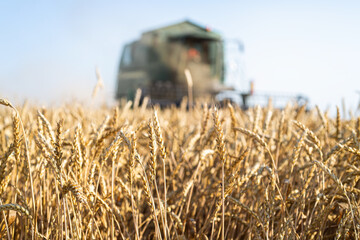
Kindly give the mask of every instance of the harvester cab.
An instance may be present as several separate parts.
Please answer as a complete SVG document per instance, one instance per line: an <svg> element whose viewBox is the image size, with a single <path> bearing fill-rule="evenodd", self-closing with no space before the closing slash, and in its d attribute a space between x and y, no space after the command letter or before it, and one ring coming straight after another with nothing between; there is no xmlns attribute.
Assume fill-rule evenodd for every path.
<svg viewBox="0 0 360 240"><path fill-rule="evenodd" d="M186 70L191 74L192 84L191 90L194 98L209 96L213 97L218 93L226 88L224 84L224 65L223 40L221 36L207 28L193 23L189 21L185 21L180 23L157 29L143 33L139 40L129 43L124 47L120 63L117 85L116 97L119 98L125 97L130 99L134 97L137 88L141 88L143 96L149 96L152 102L164 105L171 103L180 103L183 97L189 95L189 80L185 74Z"/></svg>

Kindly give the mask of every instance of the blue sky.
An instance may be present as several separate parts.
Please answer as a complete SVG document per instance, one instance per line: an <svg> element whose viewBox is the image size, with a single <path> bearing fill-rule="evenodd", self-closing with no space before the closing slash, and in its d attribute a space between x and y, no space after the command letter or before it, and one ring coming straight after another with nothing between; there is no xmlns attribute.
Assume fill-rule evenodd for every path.
<svg viewBox="0 0 360 240"><path fill-rule="evenodd" d="M126 43L139 37L143 31L188 19L210 27L228 39L240 39L245 45L246 76L255 80L255 90L267 92L301 93L308 96L312 104L317 104L324 109L328 107L334 109L344 97L346 105L355 111L360 98L360 71L359 63L360 53L360 2L356 1L232 1L93 1L69 0L59 1L0 1L0 95L16 102L27 98L45 105L75 99L90 100L91 92L96 82L95 67L98 66L105 82L103 98L112 99L114 95L115 82L122 46Z"/></svg>

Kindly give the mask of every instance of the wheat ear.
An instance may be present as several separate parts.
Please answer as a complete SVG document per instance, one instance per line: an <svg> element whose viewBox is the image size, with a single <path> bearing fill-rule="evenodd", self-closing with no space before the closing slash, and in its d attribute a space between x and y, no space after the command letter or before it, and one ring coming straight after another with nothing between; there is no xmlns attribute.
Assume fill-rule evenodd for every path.
<svg viewBox="0 0 360 240"><path fill-rule="evenodd" d="M19 116L16 114L14 114L13 119L13 131L14 141L13 145L14 149L15 158L17 162L17 164L20 160L21 139L20 136L20 126L19 121L20 123Z"/></svg>
<svg viewBox="0 0 360 240"><path fill-rule="evenodd" d="M80 202L81 203L87 204L86 196L84 194L80 185L75 182L71 180L68 180L64 185L62 188L61 194L61 198L62 198L69 192L73 192L71 193L75 196L76 200Z"/></svg>
<svg viewBox="0 0 360 240"><path fill-rule="evenodd" d="M337 141L339 141L341 137L340 129L341 129L340 113L339 107L337 105L336 109L337 107L336 123L336 137Z"/></svg>
<svg viewBox="0 0 360 240"><path fill-rule="evenodd" d="M151 120L148 123L149 132L148 130L149 141L150 159L150 166L149 164L150 172L150 182L152 183L156 178L156 152L157 148L156 143L156 137L153 126Z"/></svg>
<svg viewBox="0 0 360 240"><path fill-rule="evenodd" d="M33 218L30 212L27 208L24 207L14 203L12 203L8 204L0 205L0 211L12 210L17 212L28 217L31 221Z"/></svg>

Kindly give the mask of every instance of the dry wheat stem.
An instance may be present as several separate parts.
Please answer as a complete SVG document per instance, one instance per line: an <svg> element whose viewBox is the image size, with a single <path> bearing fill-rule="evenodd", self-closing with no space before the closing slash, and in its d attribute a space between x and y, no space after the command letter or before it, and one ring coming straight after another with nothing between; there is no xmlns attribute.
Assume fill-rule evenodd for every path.
<svg viewBox="0 0 360 240"><path fill-rule="evenodd" d="M224 205L225 197L225 172L224 168L226 163L226 156L224 138L224 134L219 118L218 112L216 108L215 108L213 112L214 125L216 130L217 136L217 150L218 150L221 162L221 177L222 181L221 188L221 205L222 209L221 232L221 239L224 240L225 238L225 203Z"/></svg>
<svg viewBox="0 0 360 240"><path fill-rule="evenodd" d="M10 102L5 99L0 99L0 104L7 106L13 109L18 116L19 116L20 124L24 136L25 150L25 155L27 160L29 175L30 179L31 193L33 205L33 210L36 220L36 205L35 201L33 181L31 167L30 159L29 155L29 151L26 134L23 123L17 110ZM35 222L35 231L32 231L32 239L34 239L34 232L37 231L37 226Z"/></svg>

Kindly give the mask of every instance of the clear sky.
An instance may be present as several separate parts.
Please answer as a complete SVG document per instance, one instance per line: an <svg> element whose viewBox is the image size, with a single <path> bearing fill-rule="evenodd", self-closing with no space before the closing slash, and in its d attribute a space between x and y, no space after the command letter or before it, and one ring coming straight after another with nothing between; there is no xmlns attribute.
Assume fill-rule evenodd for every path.
<svg viewBox="0 0 360 240"><path fill-rule="evenodd" d="M306 1L273 1L265 0L243 1L193 1L189 0L177 1L107 1L79 0L43 1L39 0L23 1L0 1L0 96L16 101L27 99L45 104L57 103L75 98L84 100L88 99L96 82L95 67L98 66L105 83L105 98L110 99L114 97L115 82L121 51L124 44L139 37L142 32L186 19L208 26L220 33L227 39L240 39L245 45L246 76L255 80L255 90L270 92L301 93L308 96L312 105L317 104L322 108L341 106L341 101L344 97L346 105L355 111L360 99L360 67L360 1Z"/></svg>

